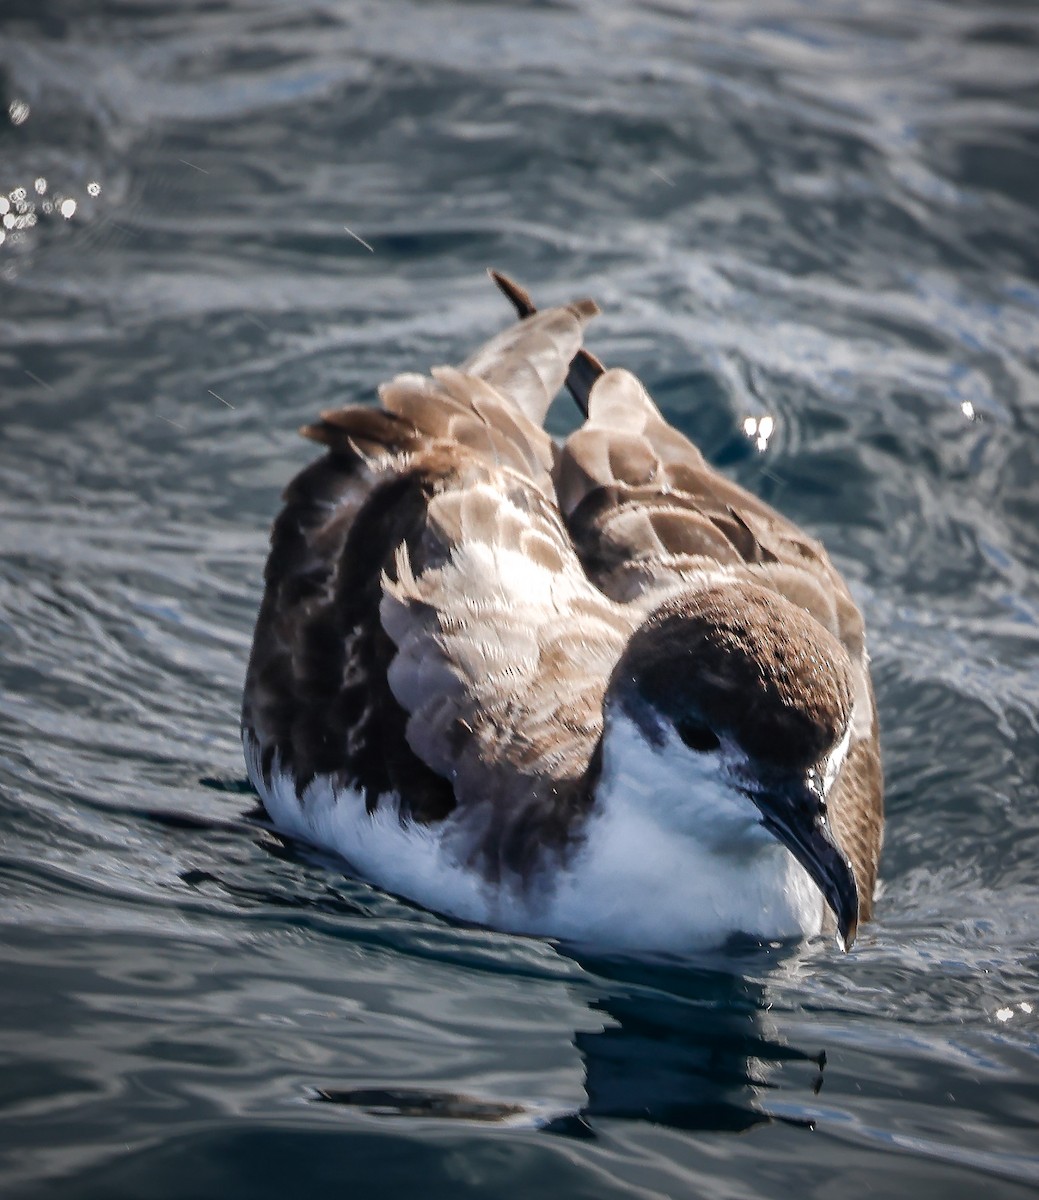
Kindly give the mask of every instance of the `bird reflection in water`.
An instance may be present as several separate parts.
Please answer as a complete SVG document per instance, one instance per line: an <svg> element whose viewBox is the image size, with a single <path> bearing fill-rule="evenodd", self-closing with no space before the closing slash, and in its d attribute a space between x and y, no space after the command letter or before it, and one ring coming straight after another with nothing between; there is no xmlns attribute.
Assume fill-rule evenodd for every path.
<svg viewBox="0 0 1039 1200"><path fill-rule="evenodd" d="M826 1053L812 1053L784 1044L768 1015L767 985L744 977L719 955L716 963L706 962L692 969L688 965L594 964L596 974L614 985L593 1007L611 1020L600 1033L578 1032L574 1041L584 1061L587 1102L579 1113L553 1121L547 1128L563 1133L578 1132L578 1125L593 1131L595 1118L622 1118L646 1121L678 1129L739 1132L775 1119L810 1126L812 1121L769 1114L766 1093L787 1085L781 1074L786 1064L802 1064L810 1069L797 1075L795 1085L816 1093L821 1085Z"/></svg>
<svg viewBox="0 0 1039 1200"><path fill-rule="evenodd" d="M686 1131L740 1132L775 1121L812 1128L812 1119L769 1112L768 1094L792 1087L806 1101L822 1087L826 1051L811 1052L784 1044L769 1015L768 984L739 974L740 961L751 957L738 947L733 954L691 966L687 963L648 965L627 961L582 960L603 993L589 1007L604 1018L603 1029L577 1032L572 1040L583 1061L585 1101L579 1108L546 1113L533 1106L456 1092L404 1087L323 1088L313 1097L317 1102L340 1105L380 1117L448 1119L486 1123L534 1125L559 1136L595 1138L597 1119L638 1120ZM754 948L755 967L760 971L762 950Z"/></svg>

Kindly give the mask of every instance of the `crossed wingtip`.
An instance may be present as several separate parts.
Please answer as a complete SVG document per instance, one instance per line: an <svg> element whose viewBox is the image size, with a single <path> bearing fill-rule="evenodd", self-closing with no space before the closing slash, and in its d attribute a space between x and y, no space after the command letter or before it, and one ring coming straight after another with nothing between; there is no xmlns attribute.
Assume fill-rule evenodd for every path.
<svg viewBox="0 0 1039 1200"><path fill-rule="evenodd" d="M487 268L488 275L513 306L521 319L534 315L537 309L528 291L506 274L493 268ZM588 320L600 313L600 306L591 298L583 298L566 306L574 315L583 320Z"/></svg>

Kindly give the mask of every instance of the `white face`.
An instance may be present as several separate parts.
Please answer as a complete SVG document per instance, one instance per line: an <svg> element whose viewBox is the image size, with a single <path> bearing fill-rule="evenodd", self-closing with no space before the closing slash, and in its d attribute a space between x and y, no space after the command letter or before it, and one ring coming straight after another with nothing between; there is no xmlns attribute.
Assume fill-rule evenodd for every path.
<svg viewBox="0 0 1039 1200"><path fill-rule="evenodd" d="M821 932L825 905L819 888L786 847L762 825L761 811L737 786L747 762L739 747L723 742L707 750L712 739L692 737L688 746L671 723L660 720L652 742L619 703L608 707L603 747L603 768L585 844L556 891L553 911L563 927L589 923L633 945L667 938L677 945L718 945L735 932L767 940L809 936Z"/></svg>
<svg viewBox="0 0 1039 1200"><path fill-rule="evenodd" d="M661 827L695 838L700 844L716 853L737 856L752 854L776 841L763 827L758 807L739 788L736 781L747 774L747 759L737 745L722 739L717 746L697 750L686 744L669 721L661 719L659 744L649 742L637 724L617 705L607 713L603 751L603 774L599 792L609 803L635 807Z"/></svg>

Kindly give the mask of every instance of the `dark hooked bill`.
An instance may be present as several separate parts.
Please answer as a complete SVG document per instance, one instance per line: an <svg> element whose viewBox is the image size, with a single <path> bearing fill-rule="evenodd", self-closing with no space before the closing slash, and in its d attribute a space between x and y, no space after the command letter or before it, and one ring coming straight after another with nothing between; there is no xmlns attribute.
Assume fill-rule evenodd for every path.
<svg viewBox="0 0 1039 1200"><path fill-rule="evenodd" d="M859 904L857 883L849 860L835 842L819 794L806 782L750 794L761 812L763 825L788 849L817 885L834 914L845 951L851 947L857 931Z"/></svg>

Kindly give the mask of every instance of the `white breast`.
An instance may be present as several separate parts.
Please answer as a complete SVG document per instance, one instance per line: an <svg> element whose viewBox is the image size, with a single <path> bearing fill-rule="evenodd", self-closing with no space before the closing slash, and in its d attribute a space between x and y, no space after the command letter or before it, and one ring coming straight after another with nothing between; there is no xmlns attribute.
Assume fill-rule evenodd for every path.
<svg viewBox="0 0 1039 1200"><path fill-rule="evenodd" d="M414 901L430 909L481 924L502 927L494 919L494 894L480 875L459 865L459 857L453 851L453 835L457 834L450 821L443 822L434 832L430 826L402 823L392 798L383 801L374 813L367 813L363 796L351 791L334 790L327 777L316 777L299 796L292 775L273 764L269 787L260 769L259 749L255 741L245 734L244 749L249 776L275 826L283 832L341 856L356 873L385 890Z"/></svg>
<svg viewBox="0 0 1039 1200"><path fill-rule="evenodd" d="M607 950L675 953L718 945L735 932L774 941L820 933L824 906L817 888L788 852L758 826L753 812L729 814L729 820L706 820L708 811L718 812L716 799L692 788L688 766L650 753L635 728L613 725L597 810L591 819L584 844L567 866L545 872L529 887L489 884L479 872L463 865L466 829L455 817L435 827L401 823L392 802L368 815L361 796L333 791L328 779L316 779L299 798L290 774L274 769L269 787L261 776L255 744L245 739L249 774L277 828L342 856L355 871L378 886L439 912L507 931L555 937Z"/></svg>
<svg viewBox="0 0 1039 1200"><path fill-rule="evenodd" d="M817 887L791 854L762 827L754 803L724 785L716 769L717 759L692 752L673 740L660 749L648 746L638 729L624 715L613 715L608 725L597 811L590 824L585 845L559 880L544 915L554 934L622 949L674 950L715 946L738 932L769 941L812 936L822 931L825 904Z"/></svg>

